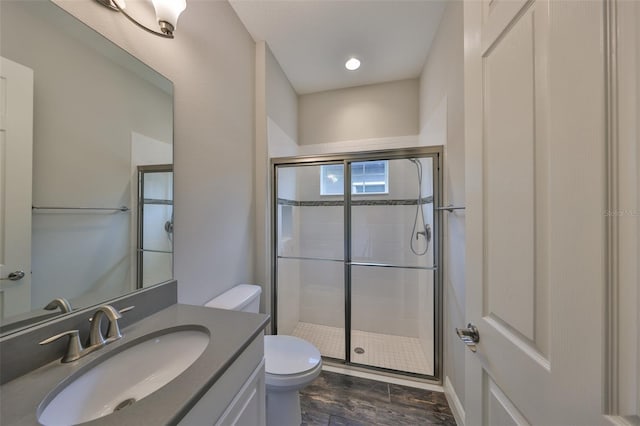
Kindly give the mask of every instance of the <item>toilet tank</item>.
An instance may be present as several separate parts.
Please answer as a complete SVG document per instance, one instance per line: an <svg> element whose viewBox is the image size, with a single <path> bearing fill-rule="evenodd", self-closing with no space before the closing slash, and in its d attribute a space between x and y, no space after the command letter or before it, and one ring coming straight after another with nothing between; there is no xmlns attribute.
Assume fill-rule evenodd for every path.
<svg viewBox="0 0 640 426"><path fill-rule="evenodd" d="M239 284L206 303L205 306L215 308L248 312L257 313L259 312L259 305L260 301L261 287L257 285L245 284Z"/></svg>

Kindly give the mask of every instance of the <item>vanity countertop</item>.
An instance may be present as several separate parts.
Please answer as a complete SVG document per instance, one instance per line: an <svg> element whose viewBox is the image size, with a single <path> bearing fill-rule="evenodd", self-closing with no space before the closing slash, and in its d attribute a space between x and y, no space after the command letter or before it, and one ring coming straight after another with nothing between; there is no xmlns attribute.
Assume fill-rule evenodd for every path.
<svg viewBox="0 0 640 426"><path fill-rule="evenodd" d="M59 359L0 386L0 425L38 425L37 416L38 407L48 394L62 381L112 351L130 346L135 339L164 330L179 329L188 326L204 327L210 331L210 343L200 357L184 372L162 388L123 410L84 424L105 425L176 424L220 377L257 335L263 331L269 321L268 315L216 309L197 306L176 304L154 314L122 330L123 338L72 363L62 364ZM34 341L34 350L38 350L38 344Z"/></svg>

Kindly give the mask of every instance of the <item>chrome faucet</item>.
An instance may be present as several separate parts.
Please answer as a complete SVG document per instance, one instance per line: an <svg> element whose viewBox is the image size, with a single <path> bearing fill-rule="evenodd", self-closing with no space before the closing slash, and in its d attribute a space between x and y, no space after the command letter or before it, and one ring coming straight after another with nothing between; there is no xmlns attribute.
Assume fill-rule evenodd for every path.
<svg viewBox="0 0 640 426"><path fill-rule="evenodd" d="M114 308L110 305L102 305L96 310L91 319L90 333L89 338L89 345L90 347L98 345L102 346L119 339L122 337L117 320L123 317L122 316L119 311ZM101 328L102 318L105 317L107 318L109 322L106 339L103 336Z"/></svg>
<svg viewBox="0 0 640 426"><path fill-rule="evenodd" d="M63 298L55 298L44 307L45 310L54 310L58 308L60 309L62 313L67 313L72 312L72 307L70 303L67 299Z"/></svg>
<svg viewBox="0 0 640 426"><path fill-rule="evenodd" d="M63 337L69 336L68 346L65 354L62 358L61 362L65 363L72 362L108 344L121 338L122 337L117 320L123 317L119 311L110 305L101 305L94 313L90 320L91 322L88 347L84 348L80 340L79 330L72 330L60 333L38 343L41 345L46 345ZM101 324L104 316L109 320L106 340L102 333ZM122 310L123 311L133 309L133 306Z"/></svg>

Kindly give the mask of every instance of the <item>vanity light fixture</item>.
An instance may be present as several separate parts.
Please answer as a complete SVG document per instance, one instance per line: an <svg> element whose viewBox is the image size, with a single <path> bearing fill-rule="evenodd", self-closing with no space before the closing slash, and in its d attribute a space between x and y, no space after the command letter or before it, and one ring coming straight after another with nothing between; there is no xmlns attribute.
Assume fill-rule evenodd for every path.
<svg viewBox="0 0 640 426"><path fill-rule="evenodd" d="M356 70L360 67L361 63L357 58L353 57L352 57L347 60L345 64L345 68L350 71L352 71Z"/></svg>
<svg viewBox="0 0 640 426"><path fill-rule="evenodd" d="M173 33L176 27L179 15L186 9L186 0L152 0L156 14L156 18L160 27L160 32L151 29L139 22L125 11L126 5L124 0L95 0L100 4L117 12L121 12L129 20L139 27L155 35L166 38L174 38Z"/></svg>

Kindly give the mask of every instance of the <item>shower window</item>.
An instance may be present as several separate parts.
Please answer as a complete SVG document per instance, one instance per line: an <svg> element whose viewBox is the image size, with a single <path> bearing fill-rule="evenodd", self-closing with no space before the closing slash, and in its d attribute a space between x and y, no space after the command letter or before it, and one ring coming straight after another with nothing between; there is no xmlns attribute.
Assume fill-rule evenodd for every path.
<svg viewBox="0 0 640 426"><path fill-rule="evenodd" d="M352 194L388 194L388 160L381 160L379 161L353 162L351 168L351 182ZM342 165L325 165L320 167L321 176L320 195L343 195L344 189L344 169Z"/></svg>

